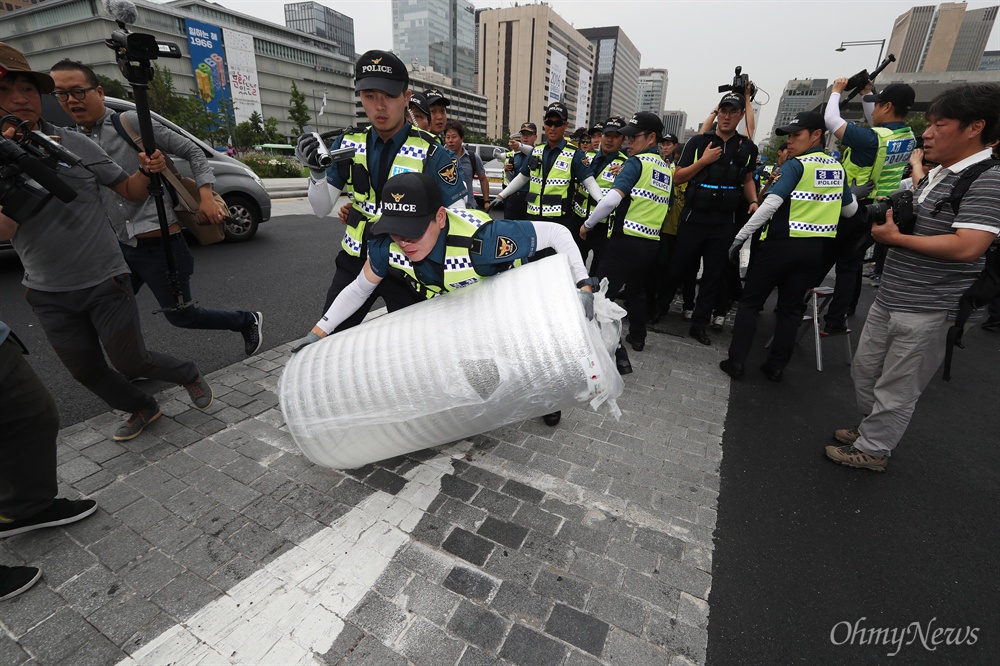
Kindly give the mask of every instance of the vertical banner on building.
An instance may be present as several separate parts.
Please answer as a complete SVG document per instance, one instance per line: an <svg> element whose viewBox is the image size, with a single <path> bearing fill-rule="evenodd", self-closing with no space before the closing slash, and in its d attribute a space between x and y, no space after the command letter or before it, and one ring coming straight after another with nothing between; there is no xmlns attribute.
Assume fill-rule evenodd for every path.
<svg viewBox="0 0 1000 666"><path fill-rule="evenodd" d="M259 83L252 35L226 28L225 33L225 57L234 108L235 123L246 122L255 111L263 118L262 106L260 100Z"/></svg>
<svg viewBox="0 0 1000 666"><path fill-rule="evenodd" d="M548 104L555 102L563 102L563 97L565 84L567 64L567 56L553 49L551 53Z"/></svg>
<svg viewBox="0 0 1000 666"><path fill-rule="evenodd" d="M188 35L190 56L196 84L196 92L212 113L218 113L220 100L229 99L229 92L221 36L220 27L189 19L185 19L186 30Z"/></svg>
<svg viewBox="0 0 1000 666"><path fill-rule="evenodd" d="M589 129L589 110L591 99L591 72L582 66L579 71L578 99L577 104L577 112L580 126L587 126ZM578 125L576 123L571 123L572 128Z"/></svg>

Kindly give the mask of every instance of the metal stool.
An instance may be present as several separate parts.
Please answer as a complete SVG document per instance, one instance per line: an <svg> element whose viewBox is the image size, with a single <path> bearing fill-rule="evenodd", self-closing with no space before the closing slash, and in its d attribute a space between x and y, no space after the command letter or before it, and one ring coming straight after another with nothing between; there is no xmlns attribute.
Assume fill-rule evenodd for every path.
<svg viewBox="0 0 1000 666"><path fill-rule="evenodd" d="M812 322L815 349L816 365L818 371L823 371L823 365L821 339L831 336L822 331L820 325L820 317L832 299L834 292L834 287L819 286L806 292L806 297L811 309L811 313L807 311L802 318L803 323L810 321ZM842 335L845 340L848 364L852 364L853 354L850 337L850 328ZM805 335L808 329L800 324L800 329L796 341L797 345Z"/></svg>

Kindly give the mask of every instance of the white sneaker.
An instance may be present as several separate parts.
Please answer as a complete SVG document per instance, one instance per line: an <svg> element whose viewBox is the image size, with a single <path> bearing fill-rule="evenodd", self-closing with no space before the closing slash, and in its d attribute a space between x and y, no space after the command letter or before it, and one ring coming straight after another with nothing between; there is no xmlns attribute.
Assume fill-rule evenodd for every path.
<svg viewBox="0 0 1000 666"><path fill-rule="evenodd" d="M712 316L711 327L714 330L722 330L725 323L726 318L723 314L723 316Z"/></svg>
<svg viewBox="0 0 1000 666"><path fill-rule="evenodd" d="M692 321L693 317L693 310L683 310L682 312L682 316L684 321Z"/></svg>

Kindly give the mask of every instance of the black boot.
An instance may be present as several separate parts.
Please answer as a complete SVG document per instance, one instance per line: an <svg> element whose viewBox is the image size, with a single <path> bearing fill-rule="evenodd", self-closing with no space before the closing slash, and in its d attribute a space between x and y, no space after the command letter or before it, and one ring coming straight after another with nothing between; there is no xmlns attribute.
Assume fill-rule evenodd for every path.
<svg viewBox="0 0 1000 666"><path fill-rule="evenodd" d="M561 419L561 411L557 411L552 413L544 415L543 420L545 424L551 426L557 426Z"/></svg>

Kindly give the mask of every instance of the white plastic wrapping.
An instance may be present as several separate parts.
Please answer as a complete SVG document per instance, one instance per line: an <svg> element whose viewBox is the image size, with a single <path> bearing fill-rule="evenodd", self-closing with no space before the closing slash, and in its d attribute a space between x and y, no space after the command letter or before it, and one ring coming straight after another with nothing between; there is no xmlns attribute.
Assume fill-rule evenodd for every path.
<svg viewBox="0 0 1000 666"><path fill-rule="evenodd" d="M292 356L283 374L279 390L283 416L296 443L313 463L337 469L349 469L409 452L445 444L504 425L579 405L604 406L616 417L619 413L615 400L625 387L600 331L598 321L620 333L620 321L601 294L597 296L595 322L587 320L565 256L556 255L494 276L479 286L429 300L328 337Z"/></svg>

